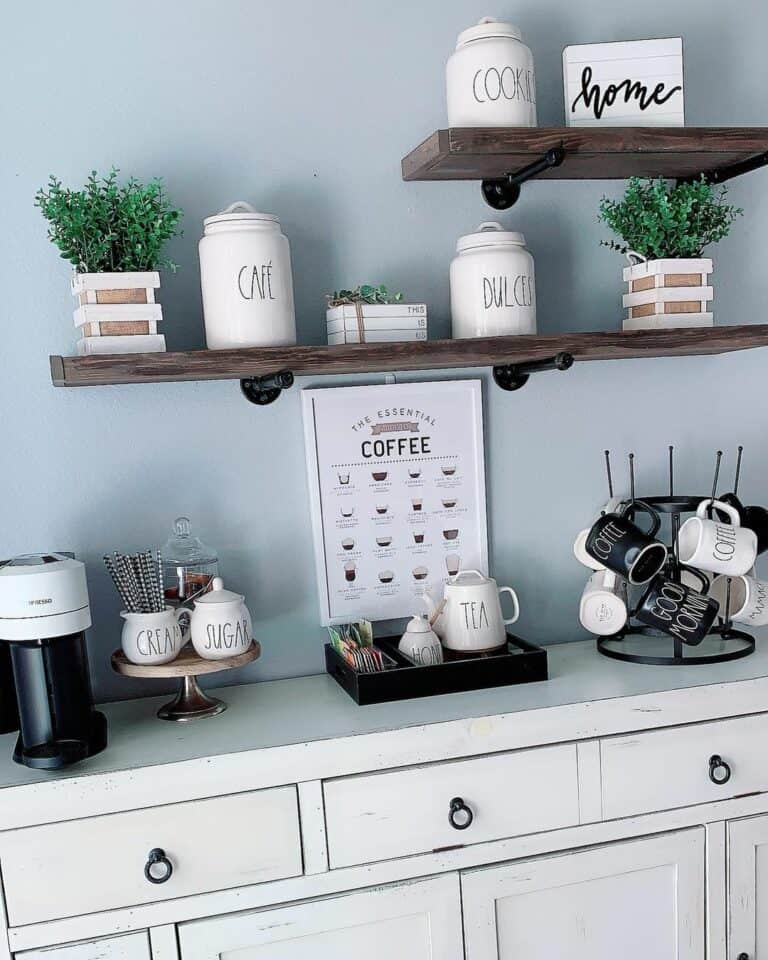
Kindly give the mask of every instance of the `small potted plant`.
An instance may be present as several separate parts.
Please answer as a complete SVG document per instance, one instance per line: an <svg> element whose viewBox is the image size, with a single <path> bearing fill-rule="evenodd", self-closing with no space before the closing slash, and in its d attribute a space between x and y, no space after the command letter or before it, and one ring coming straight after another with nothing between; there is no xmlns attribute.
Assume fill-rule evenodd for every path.
<svg viewBox="0 0 768 960"><path fill-rule="evenodd" d="M727 203L725 188L717 188L702 179L670 186L661 180L630 179L623 199L616 201L603 197L599 217L624 242L602 241L603 245L625 254L631 263L622 273L629 292L623 296L623 304L628 310L623 329L649 329L713 325L713 315L709 307L714 295L711 280L713 261L702 256L705 247L726 237L733 223L744 211Z"/></svg>
<svg viewBox="0 0 768 960"><path fill-rule="evenodd" d="M165 351L165 338L156 331L162 317L161 306L155 302L155 290L160 287L159 268L176 269L176 265L161 255L165 243L179 233L180 211L170 205L160 181L155 179L143 184L132 177L123 183L118 182L118 170L114 168L101 178L94 170L81 190L68 189L54 176L50 177L48 185L37 192L34 200L48 223L48 236L75 269L71 289L78 302L73 318L81 333L78 354L152 352Z"/></svg>
<svg viewBox="0 0 768 960"><path fill-rule="evenodd" d="M351 289L342 289L327 296L328 307L326 314L328 345L370 342L427 340L427 306L422 303L405 303L402 293L390 294L384 285L376 286L364 284Z"/></svg>

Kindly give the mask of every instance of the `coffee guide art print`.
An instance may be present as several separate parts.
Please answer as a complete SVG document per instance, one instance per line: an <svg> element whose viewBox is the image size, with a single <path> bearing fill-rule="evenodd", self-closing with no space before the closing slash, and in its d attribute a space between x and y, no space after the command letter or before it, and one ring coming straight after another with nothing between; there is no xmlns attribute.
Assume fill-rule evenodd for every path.
<svg viewBox="0 0 768 960"><path fill-rule="evenodd" d="M478 380L304 390L302 394L308 474L322 624L394 619L427 612L422 598L425 590L439 587L460 569L476 569L487 575L488 558L481 384Z"/></svg>

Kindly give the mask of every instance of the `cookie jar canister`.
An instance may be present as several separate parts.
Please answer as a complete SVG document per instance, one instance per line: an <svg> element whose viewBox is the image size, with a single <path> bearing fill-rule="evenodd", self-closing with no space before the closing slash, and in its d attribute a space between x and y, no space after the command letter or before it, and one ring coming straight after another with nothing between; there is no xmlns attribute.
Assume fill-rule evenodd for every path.
<svg viewBox="0 0 768 960"><path fill-rule="evenodd" d="M204 219L204 234L199 243L202 295L207 347L213 349L296 344L293 286L289 244L282 232L278 216L257 211L249 204L238 200L220 213Z"/></svg>
<svg viewBox="0 0 768 960"><path fill-rule="evenodd" d="M521 32L517 26L485 16L478 24L459 34L455 51L448 60L446 71L448 122L450 127L504 126L537 127L534 65L531 50L523 43Z"/></svg>
<svg viewBox="0 0 768 960"><path fill-rule="evenodd" d="M473 233L462 236L457 242L457 254L450 265L450 282L452 333L454 338L485 337L536 333L536 306L534 264L533 257L526 248L523 234L506 230L498 222L483 222Z"/></svg>

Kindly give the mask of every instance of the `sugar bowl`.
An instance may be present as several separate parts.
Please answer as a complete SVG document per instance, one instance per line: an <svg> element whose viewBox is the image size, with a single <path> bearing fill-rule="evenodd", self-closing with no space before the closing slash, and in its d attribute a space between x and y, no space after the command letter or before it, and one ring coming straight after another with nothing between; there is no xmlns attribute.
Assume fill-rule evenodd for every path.
<svg viewBox="0 0 768 960"><path fill-rule="evenodd" d="M190 617L191 641L196 652L201 658L215 660L231 657L245 652L250 648L252 641L252 631L251 618L242 595L225 589L221 577L214 577L210 591L196 599Z"/></svg>

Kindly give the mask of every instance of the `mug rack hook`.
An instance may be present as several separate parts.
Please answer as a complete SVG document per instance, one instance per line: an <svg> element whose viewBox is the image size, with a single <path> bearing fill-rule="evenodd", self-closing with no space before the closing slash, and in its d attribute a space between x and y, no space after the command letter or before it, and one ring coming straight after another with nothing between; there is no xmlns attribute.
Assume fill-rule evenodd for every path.
<svg viewBox="0 0 768 960"><path fill-rule="evenodd" d="M280 395L283 389L289 389L294 384L294 376L291 371L283 370L269 375L245 378L240 381L241 391L248 401L254 404L264 406L273 403Z"/></svg>

